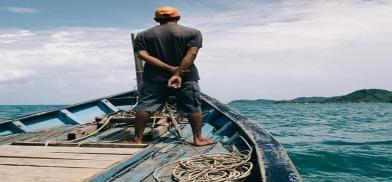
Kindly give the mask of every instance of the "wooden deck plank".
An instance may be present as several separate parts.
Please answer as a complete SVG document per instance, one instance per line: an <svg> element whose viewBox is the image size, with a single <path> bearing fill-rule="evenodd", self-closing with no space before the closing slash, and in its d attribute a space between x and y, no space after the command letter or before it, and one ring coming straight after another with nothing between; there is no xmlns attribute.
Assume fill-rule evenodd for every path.
<svg viewBox="0 0 392 182"><path fill-rule="evenodd" d="M43 132L39 135L23 140L26 141L45 141L50 140L50 139L61 135L65 133L67 133L77 126L62 126L64 127L48 129Z"/></svg>
<svg viewBox="0 0 392 182"><path fill-rule="evenodd" d="M75 127L76 126L65 126L59 128L46 130L34 132L24 133L20 133L13 135L10 137L8 137L0 139L0 145L7 144L11 143L15 141L24 141L39 140L44 141L56 139L61 138L61 136L65 135L68 131ZM66 138L64 137L63 137L64 139Z"/></svg>
<svg viewBox="0 0 392 182"><path fill-rule="evenodd" d="M117 154L130 155L142 150L142 148L100 148L80 147L52 147L32 146L26 146L10 145L6 145L4 146L0 146L0 152L3 151L11 151L9 152L18 151L34 151L34 152L38 151L46 153L77 153L96 154Z"/></svg>
<svg viewBox="0 0 392 182"><path fill-rule="evenodd" d="M74 160L60 159L56 159L24 158L8 158L0 157L0 165L18 166L22 166L43 167L52 167L73 168L81 168L100 169L104 169L108 167L113 164L113 161L97 160Z"/></svg>
<svg viewBox="0 0 392 182"><path fill-rule="evenodd" d="M99 152L101 148L90 148L90 150L87 148L74 147L74 151L76 152L80 150L82 153L62 153L61 147L58 147L58 151L55 147L31 147L31 148L24 146L9 146L0 146L0 157L8 157L31 158L36 158L59 159L64 159L95 160L106 160L115 161L120 160L128 156L126 155L111 154L103 153L83 153L88 151L86 150ZM138 151L138 149L134 150L135 149L130 149L129 152L130 155ZM107 153L107 148L103 150ZM55 151L53 150L57 150L57 152Z"/></svg>
<svg viewBox="0 0 392 182"><path fill-rule="evenodd" d="M88 178L102 170L100 169L76 168L69 168L47 167L42 167L20 166L16 166L0 165L0 178L2 181L23 182L33 182L37 181L44 182L78 182Z"/></svg>
<svg viewBox="0 0 392 182"><path fill-rule="evenodd" d="M41 131L39 132L35 132L23 133L19 133L15 135L11 136L13 137L9 137L2 139L1 138L0 145L8 144L11 143L15 141L20 141L28 139L32 137L39 136L39 135L43 135L44 132L47 132L45 131Z"/></svg>
<svg viewBox="0 0 392 182"><path fill-rule="evenodd" d="M131 169L127 172L113 180L116 182L143 181L154 181L151 175L158 167L181 158L198 154L197 152L188 146L183 145L178 143L172 143L169 141L178 141L174 138L168 138L167 140L162 142L163 143L157 144L162 146L161 150L156 154L154 156L135 167ZM193 141L192 139L193 137L191 128L188 123L182 130L183 137L188 141ZM196 148L202 152L203 152L214 146L205 146L203 147ZM171 134L170 135L171 137L175 137Z"/></svg>
<svg viewBox="0 0 392 182"><path fill-rule="evenodd" d="M48 146L67 147L80 147L99 148L144 148L148 146L148 144L142 144L122 143L102 142L83 142L79 143L64 141L57 141L37 142L32 142L16 141L18 142L14 142L10 145L25 146Z"/></svg>
<svg viewBox="0 0 392 182"><path fill-rule="evenodd" d="M134 135L134 127L128 127L111 134L101 138L101 141L113 141L128 140L132 139Z"/></svg>
<svg viewBox="0 0 392 182"><path fill-rule="evenodd" d="M118 132L123 130L123 128L112 128L108 129L104 131L97 133L97 134L81 141L85 142L97 142L105 140L105 138L113 135L117 133Z"/></svg>
<svg viewBox="0 0 392 182"><path fill-rule="evenodd" d="M118 155L110 155L104 154L106 155L100 154L75 154L69 155L71 154L55 153L39 153L35 154L22 152L14 153L6 153L0 152L0 157L7 157L32 158L36 158L55 159L60 159L79 160L102 160L115 161L120 160L124 158L124 156Z"/></svg>
<svg viewBox="0 0 392 182"><path fill-rule="evenodd" d="M134 154L138 154L146 149L144 148L99 148L77 147L55 147L33 146L0 145L0 181L33 182L33 181L54 182L77 182L89 179L101 173L119 165L123 165L124 161L130 160Z"/></svg>

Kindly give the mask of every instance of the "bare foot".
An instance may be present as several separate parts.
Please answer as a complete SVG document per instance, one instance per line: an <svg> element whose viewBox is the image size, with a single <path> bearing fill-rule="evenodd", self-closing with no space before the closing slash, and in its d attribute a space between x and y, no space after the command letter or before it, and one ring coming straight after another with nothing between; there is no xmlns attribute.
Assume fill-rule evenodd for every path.
<svg viewBox="0 0 392 182"><path fill-rule="evenodd" d="M218 142L205 138L201 138L199 139L195 139L194 141L194 145L197 146L203 146L215 144Z"/></svg>
<svg viewBox="0 0 392 182"><path fill-rule="evenodd" d="M132 138L134 139L129 139L121 141L121 143L125 143L136 144L142 144L142 141L140 139Z"/></svg>

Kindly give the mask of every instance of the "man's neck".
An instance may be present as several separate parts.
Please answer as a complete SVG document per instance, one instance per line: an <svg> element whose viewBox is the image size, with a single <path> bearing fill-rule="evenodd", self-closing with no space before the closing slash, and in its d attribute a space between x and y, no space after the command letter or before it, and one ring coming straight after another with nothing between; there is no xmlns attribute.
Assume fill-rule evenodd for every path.
<svg viewBox="0 0 392 182"><path fill-rule="evenodd" d="M171 24L177 24L177 21L168 21L170 22L160 23L160 25Z"/></svg>

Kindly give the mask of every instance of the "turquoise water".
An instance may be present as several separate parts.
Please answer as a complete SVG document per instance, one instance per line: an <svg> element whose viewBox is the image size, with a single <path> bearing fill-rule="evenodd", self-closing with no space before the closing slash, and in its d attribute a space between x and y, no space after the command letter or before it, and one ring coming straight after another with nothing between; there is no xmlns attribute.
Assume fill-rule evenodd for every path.
<svg viewBox="0 0 392 182"><path fill-rule="evenodd" d="M231 104L231 106L247 117L257 120L281 142L285 147L304 180L305 181L348 181L363 182L382 181L392 181L392 104L256 104ZM11 118L37 112L60 108L64 106L0 106L0 120Z"/></svg>
<svg viewBox="0 0 392 182"><path fill-rule="evenodd" d="M287 150L290 157L296 166L304 181L349 181L362 181L366 182L379 181L392 181L392 104L265 104L256 103L252 104L229 104L234 108L247 117L257 120L274 136L282 143Z"/></svg>
<svg viewBox="0 0 392 182"><path fill-rule="evenodd" d="M57 109L64 107L63 105L0 105L0 121L13 118L31 114L39 112L47 111Z"/></svg>

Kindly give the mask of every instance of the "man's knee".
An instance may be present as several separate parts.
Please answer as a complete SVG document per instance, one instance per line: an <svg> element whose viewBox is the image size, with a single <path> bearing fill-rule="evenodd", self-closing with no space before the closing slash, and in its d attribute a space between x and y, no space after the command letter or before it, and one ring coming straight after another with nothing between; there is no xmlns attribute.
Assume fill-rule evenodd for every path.
<svg viewBox="0 0 392 182"><path fill-rule="evenodd" d="M149 112L145 111L137 111L135 114L136 119L139 120L137 119L142 119L143 120L144 119L145 120L149 118L150 114Z"/></svg>

